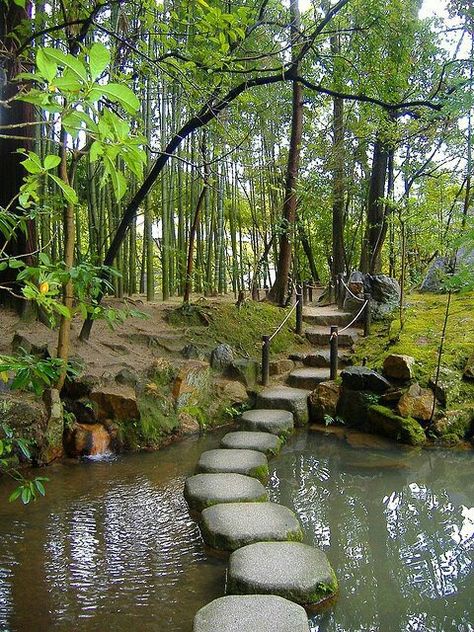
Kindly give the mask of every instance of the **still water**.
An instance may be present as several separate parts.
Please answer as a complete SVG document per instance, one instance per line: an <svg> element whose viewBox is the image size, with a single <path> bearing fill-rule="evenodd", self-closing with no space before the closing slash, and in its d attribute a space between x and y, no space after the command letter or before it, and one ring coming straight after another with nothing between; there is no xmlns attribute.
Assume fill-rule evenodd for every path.
<svg viewBox="0 0 474 632"><path fill-rule="evenodd" d="M47 631L121 631L190 632L195 610L224 592L225 562L205 556L196 525L189 516L181 494L185 478L192 472L201 451L217 446L222 432L198 439L189 439L156 453L124 456L112 461L63 464L50 468L47 497L28 508L4 502L9 486L3 480L0 486L0 630L12 632ZM468 632L474 630L472 556L474 545L474 454L443 451L414 452L393 446L363 447L352 447L339 439L313 432L300 432L291 439L280 456L271 461L271 498L294 509L301 520L308 542L324 549L337 573L341 587L339 599L328 611L311 617L312 632L367 632L444 631Z"/></svg>

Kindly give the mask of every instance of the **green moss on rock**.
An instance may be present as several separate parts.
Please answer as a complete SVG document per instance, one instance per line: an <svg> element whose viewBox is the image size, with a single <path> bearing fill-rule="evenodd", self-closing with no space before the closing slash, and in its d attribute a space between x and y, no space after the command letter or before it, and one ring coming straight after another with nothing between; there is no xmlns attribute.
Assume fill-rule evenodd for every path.
<svg viewBox="0 0 474 632"><path fill-rule="evenodd" d="M377 405L369 406L368 413L368 425L369 431L386 436L395 440L412 445L423 445L426 441L425 433L419 422L412 418L404 418L397 415L390 409L384 406Z"/></svg>

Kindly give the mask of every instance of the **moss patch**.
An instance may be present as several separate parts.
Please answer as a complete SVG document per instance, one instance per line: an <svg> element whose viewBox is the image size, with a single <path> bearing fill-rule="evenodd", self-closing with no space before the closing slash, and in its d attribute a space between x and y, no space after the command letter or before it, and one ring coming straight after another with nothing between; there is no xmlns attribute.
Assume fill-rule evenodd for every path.
<svg viewBox="0 0 474 632"><path fill-rule="evenodd" d="M417 421L411 418L404 418L397 415L390 409L384 406L375 405L368 408L368 422L369 430L407 444L412 445L423 445L426 441L426 437L423 429Z"/></svg>
<svg viewBox="0 0 474 632"><path fill-rule="evenodd" d="M269 471L268 466L269 465L265 464L249 470L249 475L252 477L257 479L264 484L268 481L269 477Z"/></svg>

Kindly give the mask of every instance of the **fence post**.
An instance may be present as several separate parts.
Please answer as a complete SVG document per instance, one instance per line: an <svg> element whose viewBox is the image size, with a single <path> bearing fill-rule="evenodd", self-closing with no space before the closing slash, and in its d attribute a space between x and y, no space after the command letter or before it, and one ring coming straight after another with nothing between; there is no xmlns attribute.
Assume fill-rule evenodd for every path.
<svg viewBox="0 0 474 632"><path fill-rule="evenodd" d="M303 317L303 297L302 288L299 283L296 287L296 334L301 335L303 331L303 325L302 327L303 320L302 315Z"/></svg>
<svg viewBox="0 0 474 632"><path fill-rule="evenodd" d="M364 293L364 300L367 302L364 314L364 336L366 337L370 335L371 325L371 293Z"/></svg>
<svg viewBox="0 0 474 632"><path fill-rule="evenodd" d="M330 338L330 379L334 381L337 377L338 367L338 326L331 326L330 331L331 335Z"/></svg>
<svg viewBox="0 0 474 632"><path fill-rule="evenodd" d="M270 336L266 335L262 335L262 382L263 386L267 386L269 381L269 371L270 349Z"/></svg>
<svg viewBox="0 0 474 632"><path fill-rule="evenodd" d="M313 280L311 280L308 289L308 294L309 302L312 303L313 299Z"/></svg>

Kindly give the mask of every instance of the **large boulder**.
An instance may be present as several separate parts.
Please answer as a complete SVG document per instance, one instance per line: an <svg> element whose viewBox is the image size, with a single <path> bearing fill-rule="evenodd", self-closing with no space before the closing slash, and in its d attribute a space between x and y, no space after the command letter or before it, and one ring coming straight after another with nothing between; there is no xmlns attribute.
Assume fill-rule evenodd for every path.
<svg viewBox="0 0 474 632"><path fill-rule="evenodd" d="M14 354L26 353L37 357L43 359L51 357L49 349L46 343L37 344L22 333L16 332L12 340L11 347Z"/></svg>
<svg viewBox="0 0 474 632"><path fill-rule="evenodd" d="M116 385L107 385L109 386L100 387L94 390L90 394L90 398L97 406L97 418L101 421L107 419L126 421L134 420L139 418L139 412L135 390L129 387Z"/></svg>
<svg viewBox="0 0 474 632"><path fill-rule="evenodd" d="M412 418L405 418L395 414L392 410L386 407L378 405L368 407L368 427L370 431L410 445L421 445L425 443L426 439L424 431L419 422Z"/></svg>
<svg viewBox="0 0 474 632"><path fill-rule="evenodd" d="M411 417L423 421L428 421L432 418L435 405L435 397L433 391L428 388L423 388L418 384L416 383L411 385L407 392L403 394L398 403L398 412L403 417Z"/></svg>
<svg viewBox="0 0 474 632"><path fill-rule="evenodd" d="M389 378L400 380L411 380L413 377L413 369L415 362L415 358L411 356L396 354L391 354L385 358L383 365L383 373Z"/></svg>
<svg viewBox="0 0 474 632"><path fill-rule="evenodd" d="M436 397L442 406L450 406L457 400L461 386L461 375L456 371L447 367L440 367L439 373L438 375L434 374L429 381L429 385L434 391Z"/></svg>
<svg viewBox="0 0 474 632"><path fill-rule="evenodd" d="M358 271L353 271L349 279L348 284L351 293L346 291L344 302L344 310L354 313L360 310L364 293L371 293L371 315L374 320L380 320L391 314L399 304L401 292L400 287L397 280L386 275L375 275L363 274Z"/></svg>
<svg viewBox="0 0 474 632"><path fill-rule="evenodd" d="M211 367L215 370L220 371L224 371L227 367L233 363L234 359L234 353L232 349L229 345L225 344L220 344L212 350L211 355L210 361Z"/></svg>
<svg viewBox="0 0 474 632"><path fill-rule="evenodd" d="M443 278L445 277L448 261L445 257L437 257L431 264L426 275L421 284L420 288L420 292L425 292L438 293L444 291Z"/></svg>
<svg viewBox="0 0 474 632"><path fill-rule="evenodd" d="M310 420L313 421L324 421L325 415L334 418L337 414L337 408L341 392L341 387L333 381L327 381L319 384L310 395L309 398Z"/></svg>
<svg viewBox="0 0 474 632"><path fill-rule="evenodd" d="M353 390L365 390L372 391L376 393L382 393L390 388L390 383L382 376L375 371L363 366L353 366L344 369L341 373L341 377L343 386Z"/></svg>
<svg viewBox="0 0 474 632"><path fill-rule="evenodd" d="M210 391L210 382L211 378L210 374L209 365L205 362L194 360L189 360L181 369L175 379L172 389L172 393L178 410L187 406L193 405L202 398L202 394Z"/></svg>
<svg viewBox="0 0 474 632"><path fill-rule="evenodd" d="M356 427L361 427L365 424L369 407L379 402L379 396L371 391L365 391L353 390L347 387L342 387L337 407L337 416L341 417L348 425Z"/></svg>
<svg viewBox="0 0 474 632"><path fill-rule="evenodd" d="M49 412L48 407L43 400L35 396L31 393L14 391L0 394L0 400L1 422L13 430L16 437L27 439L32 443L31 449L32 455L34 460L38 458L38 450L43 444L45 431L49 417Z"/></svg>
<svg viewBox="0 0 474 632"><path fill-rule="evenodd" d="M257 383L259 368L258 362L252 358L244 358L240 359L235 359L231 364L226 367L224 374L227 377L231 379L240 381L245 387L254 387Z"/></svg>

